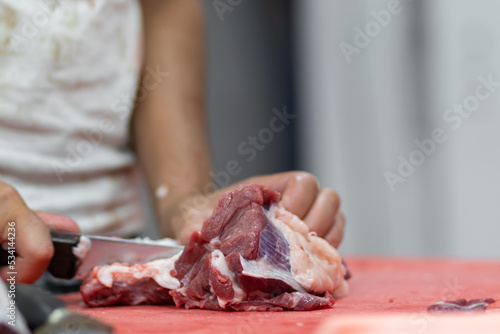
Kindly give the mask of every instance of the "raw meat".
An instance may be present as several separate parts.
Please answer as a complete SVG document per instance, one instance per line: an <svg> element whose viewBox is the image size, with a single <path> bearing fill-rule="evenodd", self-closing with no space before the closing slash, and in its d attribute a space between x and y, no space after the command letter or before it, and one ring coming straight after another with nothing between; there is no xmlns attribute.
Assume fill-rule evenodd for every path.
<svg viewBox="0 0 500 334"><path fill-rule="evenodd" d="M461 299L449 301L439 302L429 306L428 311L436 312L437 311L479 311L477 310L483 311L491 304L495 302L495 300L491 298L484 298L480 299L472 299L468 301L465 299Z"/></svg>
<svg viewBox="0 0 500 334"><path fill-rule="evenodd" d="M172 290L180 287L179 281L170 274L175 262L180 254L171 258L156 260L143 265L133 265L117 263L100 267L95 267L89 276L84 281L80 289L84 301L87 305L92 306L127 305L150 304L173 304L173 300L169 293Z"/></svg>
<svg viewBox="0 0 500 334"><path fill-rule="evenodd" d="M212 215L203 225L201 232L194 232L183 252L174 258L154 261L144 265L115 264L95 268L80 289L84 299L89 306L150 304L166 304L171 303L188 308L203 308L216 310L259 311L308 310L333 307L335 296L347 294L347 285L344 278L346 271L336 250L323 239L310 232L304 222L278 204L280 194L258 185L246 185L226 194L221 198Z"/></svg>

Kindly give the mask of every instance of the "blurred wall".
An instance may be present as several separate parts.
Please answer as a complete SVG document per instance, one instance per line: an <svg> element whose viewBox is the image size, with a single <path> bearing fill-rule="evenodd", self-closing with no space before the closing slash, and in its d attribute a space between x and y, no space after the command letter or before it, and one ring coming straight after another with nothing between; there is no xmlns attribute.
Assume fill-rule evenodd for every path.
<svg viewBox="0 0 500 334"><path fill-rule="evenodd" d="M301 167L317 174L323 185L336 188L341 195L348 222L343 251L348 253L495 257L500 256L499 235L500 154L498 148L500 141L500 68L500 22L497 17L500 9L500 3L493 1L440 0L406 1L297 0L295 11L297 38L296 44L300 117L298 139Z"/></svg>
<svg viewBox="0 0 500 334"><path fill-rule="evenodd" d="M281 112L285 107L290 114L294 112L291 81L290 1L286 0L219 1L207 0L205 6L207 20L208 54L208 106L211 141L215 172L226 171L226 164L233 159L241 165L241 172L231 178L231 183L250 176L292 169L295 163L295 154L293 138L294 121L287 125L282 131L271 133L265 129L270 129L270 121L275 116L274 107ZM257 137L255 144L250 137ZM216 4L226 4L222 8Z"/></svg>
<svg viewBox="0 0 500 334"><path fill-rule="evenodd" d="M295 153L294 134L295 122L292 121L279 132L269 133L271 119L276 118L276 110L282 112L285 107L288 113L295 113L293 102L291 35L291 1L285 0L220 1L204 0L207 30L207 111L215 177L212 179L216 185L223 186L227 183L232 183L254 175L278 172L295 168ZM154 221L153 211L148 203L147 218L148 223L143 235L156 237L158 233ZM227 164L234 161L239 164L238 173L230 173ZM214 3L224 5L215 7ZM144 202L148 202L146 193Z"/></svg>

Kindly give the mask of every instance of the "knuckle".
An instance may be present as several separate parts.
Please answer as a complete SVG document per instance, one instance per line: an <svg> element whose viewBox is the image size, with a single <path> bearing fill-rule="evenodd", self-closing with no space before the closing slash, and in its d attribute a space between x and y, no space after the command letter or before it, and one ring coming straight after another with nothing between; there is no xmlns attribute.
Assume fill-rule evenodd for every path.
<svg viewBox="0 0 500 334"><path fill-rule="evenodd" d="M343 233L342 231L339 233L331 234L327 239L327 240L330 244L336 248L338 248L341 243L343 239Z"/></svg>
<svg viewBox="0 0 500 334"><path fill-rule="evenodd" d="M316 177L310 173L306 172L297 172L295 175L296 182L304 184L304 185L313 187L317 188L320 186Z"/></svg>
<svg viewBox="0 0 500 334"><path fill-rule="evenodd" d="M341 225L341 226L343 230L346 224L346 219L344 213L341 211L339 212L338 221Z"/></svg>
<svg viewBox="0 0 500 334"><path fill-rule="evenodd" d="M19 196L15 188L5 183L0 185L0 201L3 203L14 200L12 199L17 199Z"/></svg>
<svg viewBox="0 0 500 334"><path fill-rule="evenodd" d="M322 194L328 202L338 207L340 204L340 198L337 192L334 190L330 188L323 188L322 190Z"/></svg>
<svg viewBox="0 0 500 334"><path fill-rule="evenodd" d="M41 239L29 238L29 242L25 246L24 252L24 256L31 259L36 262L45 264L49 262L54 254L54 247L51 242L49 238L45 239L45 238ZM40 235L40 231L38 234Z"/></svg>
<svg viewBox="0 0 500 334"><path fill-rule="evenodd" d="M337 215L336 216L335 224L334 226L327 235L326 239L330 244L336 248L340 247L339 246L342 242L344 237L345 223L345 217L343 213L339 211Z"/></svg>
<svg viewBox="0 0 500 334"><path fill-rule="evenodd" d="M36 262L41 263L48 264L52 258L54 254L54 249L51 243L46 243L48 244L41 245L31 250L32 255L33 253L33 258Z"/></svg>

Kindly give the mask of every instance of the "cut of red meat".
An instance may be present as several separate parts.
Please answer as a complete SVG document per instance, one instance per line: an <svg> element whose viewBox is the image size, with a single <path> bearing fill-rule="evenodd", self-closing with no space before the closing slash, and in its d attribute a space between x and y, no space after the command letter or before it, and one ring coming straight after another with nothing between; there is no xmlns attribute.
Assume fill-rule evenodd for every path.
<svg viewBox="0 0 500 334"><path fill-rule="evenodd" d="M448 301L438 302L429 306L428 309L429 312L457 311L483 311L491 304L496 302L493 298L482 298L480 299L472 299L468 301L465 299L461 299Z"/></svg>
<svg viewBox="0 0 500 334"><path fill-rule="evenodd" d="M344 278L346 271L338 252L323 239L310 232L304 222L279 205L279 193L258 185L245 185L222 196L212 215L203 225L201 232L194 232L182 253L173 258L158 260L142 265L113 264L108 266L96 267L80 289L85 302L92 307L117 304L125 305L174 303L178 306L219 310L252 311L310 310L333 307L334 297L348 292Z"/></svg>

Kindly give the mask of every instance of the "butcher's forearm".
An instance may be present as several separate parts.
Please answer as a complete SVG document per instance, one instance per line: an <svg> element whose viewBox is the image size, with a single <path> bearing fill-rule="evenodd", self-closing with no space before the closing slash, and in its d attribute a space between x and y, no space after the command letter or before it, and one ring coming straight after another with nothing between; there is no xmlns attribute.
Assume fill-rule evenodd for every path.
<svg viewBox="0 0 500 334"><path fill-rule="evenodd" d="M149 185L153 193L160 187L159 195L164 194L165 196L153 196L157 216L162 234L166 236L175 236L183 226L171 226L170 219L177 209L179 203L195 190L202 190L209 180L210 163L204 112L204 34L201 3L197 0L177 0L161 1L143 0L145 32L145 68L142 87L146 88L147 97L142 98L139 91L139 101L133 119L133 142ZM158 85L154 84L151 78L146 82L150 70L163 72L158 78Z"/></svg>

